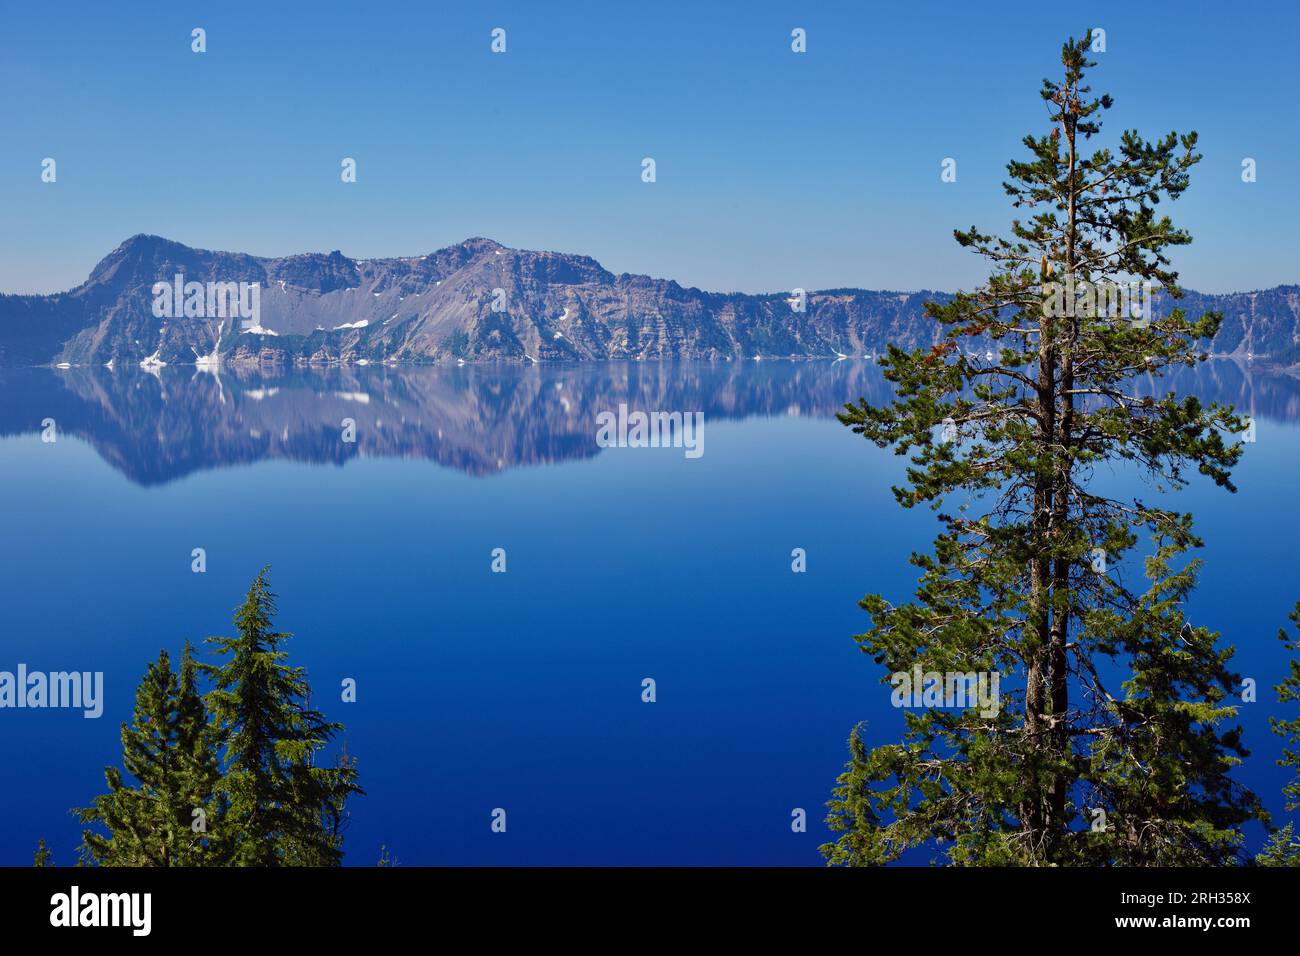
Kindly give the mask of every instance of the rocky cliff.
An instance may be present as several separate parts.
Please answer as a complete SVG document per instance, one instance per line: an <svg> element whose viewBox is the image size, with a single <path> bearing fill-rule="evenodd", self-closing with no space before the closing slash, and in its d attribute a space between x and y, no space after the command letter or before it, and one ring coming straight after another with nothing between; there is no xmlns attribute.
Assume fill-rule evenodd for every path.
<svg viewBox="0 0 1300 956"><path fill-rule="evenodd" d="M339 252L272 258L195 249L155 236L138 235L127 240L100 262L80 287L52 296L0 296L0 361L21 364L192 364L217 351L223 363L262 365L407 362L706 359L864 355L893 342L910 347L934 342L938 324L923 318L923 302L947 297L933 292L896 293L847 289L809 291L801 311L789 292L761 295L713 293L642 275L613 274L587 256L510 249L488 239L475 238L421 257L353 260ZM1280 364L1300 362L1300 287L1286 286L1266 291L1217 296L1188 292L1183 305L1193 311L1220 309L1226 318L1212 351ZM200 314L156 316L154 285L179 275L188 283L256 283L259 295L256 320L215 312L208 300Z"/></svg>

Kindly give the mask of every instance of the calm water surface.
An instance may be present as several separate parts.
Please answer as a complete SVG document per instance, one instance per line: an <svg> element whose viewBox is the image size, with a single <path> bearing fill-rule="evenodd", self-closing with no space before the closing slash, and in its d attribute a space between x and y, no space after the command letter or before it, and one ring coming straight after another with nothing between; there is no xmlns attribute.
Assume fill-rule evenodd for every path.
<svg viewBox="0 0 1300 956"><path fill-rule="evenodd" d="M160 648L231 631L230 614L260 566L270 563L293 659L309 668L317 706L344 724L368 794L353 804L347 862L372 865L383 843L406 864L819 864L823 809L855 721L868 720L871 740L896 740L901 721L875 666L850 640L868 621L855 603L868 590L907 597L915 576L905 559L934 535L932 516L899 510L889 492L900 463L833 421L844 401L889 395L875 367L856 361L330 370L279 375L92 369L0 369L0 528L4 528L0 669L104 671L105 716L86 721L77 710L0 710L0 864L25 864L42 835L62 864L73 863L79 828L67 811L103 791L102 766L120 760L119 723L130 715L135 684ZM1300 381L1217 363L1174 383L1257 416L1257 435L1237 473L1240 493L1231 496L1202 482L1177 497L1206 539L1206 569L1191 612L1238 647L1237 669L1265 687L1282 678L1287 664L1275 635L1300 592L1297 568ZM705 454L692 461L679 449L598 449L595 416L623 402L633 409L705 412ZM1265 703L1243 707L1254 755L1240 774L1277 811L1283 778ZM492 549L506 549L508 573L490 573ZM489 831L495 807L508 810L507 834ZM806 549L807 573L791 574L791 549ZM358 702L339 701L341 680L357 680ZM807 810L809 832L791 832L792 809ZM657 703L641 703L642 678L657 681ZM206 549L207 573L191 573L191 550ZM41 442L43 419L56 420L58 441ZM356 422L356 443L341 442L342 419Z"/></svg>

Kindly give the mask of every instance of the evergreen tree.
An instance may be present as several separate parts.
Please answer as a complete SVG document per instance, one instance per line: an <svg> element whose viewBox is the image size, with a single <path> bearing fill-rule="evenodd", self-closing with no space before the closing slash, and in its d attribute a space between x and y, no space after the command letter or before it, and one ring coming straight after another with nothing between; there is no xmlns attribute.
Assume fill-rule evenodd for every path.
<svg viewBox="0 0 1300 956"><path fill-rule="evenodd" d="M222 784L236 832L233 862L237 865L337 865L342 858L342 826L347 798L360 791L355 762L345 758L332 767L317 767L318 754L342 728L309 707L309 685L303 668L288 666L283 644L291 635L273 630L276 601L267 584L268 566L259 573L234 617L236 636L208 638L218 654L227 658L220 666L203 665L215 685L207 698L212 717L225 745L225 774Z"/></svg>
<svg viewBox="0 0 1300 956"><path fill-rule="evenodd" d="M82 823L100 826L105 832L89 829L83 831L82 857L88 862L109 866L189 866L223 864L227 847L223 832L224 803L216 792L219 773L215 742L196 680L197 666L187 642L178 675L164 649L150 666L137 691L132 723L122 725L123 767L138 783L130 787L117 767L104 770L109 792L95 799L92 806L74 811Z"/></svg>
<svg viewBox="0 0 1300 956"><path fill-rule="evenodd" d="M34 855L33 867L53 867L52 854L47 847L43 838L41 838L38 843L38 847Z"/></svg>
<svg viewBox="0 0 1300 956"><path fill-rule="evenodd" d="M1276 867L1291 867L1300 866L1300 840L1294 835L1294 825L1289 821L1284 827L1273 832L1269 841L1256 859L1257 865Z"/></svg>
<svg viewBox="0 0 1300 956"><path fill-rule="evenodd" d="M1300 809L1300 715L1289 720L1274 716L1270 720L1272 730L1285 741L1281 758L1277 762L1279 766L1292 769L1293 777L1283 788L1284 808L1288 812ZM1289 822L1274 833L1265 849L1256 859L1261 865L1276 866L1300 866L1300 839L1295 836L1293 823ZM1279 702L1285 704L1300 701L1300 658L1292 656L1287 677L1275 687ZM1285 629L1281 629L1277 635L1286 649L1294 655L1300 650L1300 637L1289 637ZM1288 616L1300 634L1300 601Z"/></svg>
<svg viewBox="0 0 1300 956"><path fill-rule="evenodd" d="M1127 130L1114 149L1085 150L1113 101L1086 87L1088 40L1071 40L1062 48L1063 77L1042 83L1051 129L1024 139L1029 158L1009 163L1005 191L1026 218L1013 221L1010 238L957 230L957 242L991 261L992 275L979 289L926 308L939 325L934 348L907 351L891 346L881 362L896 398L885 407L850 403L839 419L859 434L910 459L906 484L893 490L902 507L930 506L942 526L931 553L912 555L921 576L914 600L896 608L878 594L862 599L872 627L855 640L888 673L990 671L1002 675L999 712L932 708L907 714L903 741L871 749L855 729L849 762L830 801L829 825L843 835L821 849L832 865L889 863L910 847L938 848L954 864L1215 864L1238 858L1241 822L1263 815L1256 798L1229 778L1245 753L1228 699L1238 681L1215 635L1186 621L1183 608L1200 564L1183 556L1199 544L1189 515L1105 493L1092 478L1098 467L1129 466L1161 491L1177 490L1194 470L1232 491L1230 473L1242 450L1232 436L1246 426L1229 408L1157 391L1163 370L1205 360L1197 342L1214 336L1222 316L1189 317L1175 304L1181 294L1166 254L1191 238L1157 210L1161 201L1179 199L1197 162L1196 134L1169 134L1152 143ZM1117 290L1152 288L1163 308L1138 313ZM1142 589L1123 557L1147 541Z"/></svg>

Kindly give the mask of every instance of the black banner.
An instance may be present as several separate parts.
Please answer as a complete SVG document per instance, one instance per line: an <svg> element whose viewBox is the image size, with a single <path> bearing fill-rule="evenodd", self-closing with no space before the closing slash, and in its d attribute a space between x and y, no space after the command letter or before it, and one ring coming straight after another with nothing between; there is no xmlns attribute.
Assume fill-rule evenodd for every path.
<svg viewBox="0 0 1300 956"><path fill-rule="evenodd" d="M905 868L848 871L812 869L450 869L399 867L320 870L124 870L81 868L0 869L0 910L7 940L76 935L82 943L96 937L131 944L156 940L200 944L241 937L328 943L387 939L393 931L471 932L495 939L530 938L544 925L570 939L607 940L620 923L631 940L650 935L668 941L693 937L702 931L765 940L777 933L807 933L845 919L870 924L872 939L968 945L974 934L994 945L1002 932L1032 930L1072 938L1185 938L1194 933L1223 944L1258 929L1275 934L1294 925L1295 878L1286 869L1040 870Z"/></svg>

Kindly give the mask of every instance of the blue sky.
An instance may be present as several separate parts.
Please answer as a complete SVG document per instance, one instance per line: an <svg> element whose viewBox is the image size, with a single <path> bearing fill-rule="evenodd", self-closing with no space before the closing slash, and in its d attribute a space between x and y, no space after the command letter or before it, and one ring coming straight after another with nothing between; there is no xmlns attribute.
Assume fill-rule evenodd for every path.
<svg viewBox="0 0 1300 956"><path fill-rule="evenodd" d="M1003 230L1012 216L999 184L1023 134L1045 126L1039 81L1056 73L1061 40L1099 25L1108 34L1093 85L1116 96L1106 134L1136 126L1148 136L1196 128L1205 157L1174 217L1197 237L1175 260L1186 285L1205 291L1244 290L1300 281L1296 36L1300 34L1300 4L1090 3L1084 23L1075 7L978 3L657 3L131 3L5 4L0 20L0 292L46 292L71 287L127 235L149 231L196 246L272 255L339 249L355 258L420 254L478 234L515 246L591 254L612 270L647 273L710 289L753 291L838 287L951 289L976 284L986 270L950 238L954 226ZM1249 155L1258 163L1258 182L1242 184L1239 163ZM358 183L340 183L341 158L357 159ZM807 29L808 53L789 50L793 27ZM208 53L191 53L190 30L207 30ZM507 53L490 53L490 30L507 30ZM940 182L940 162L957 158L958 182ZM58 182L39 181L44 157L57 159ZM656 158L658 182L641 182L641 159Z"/></svg>

